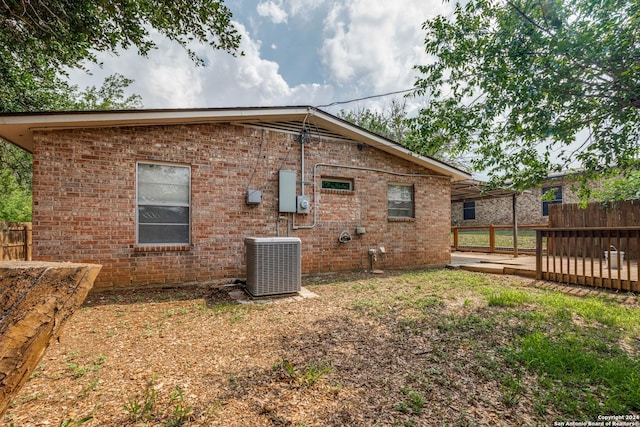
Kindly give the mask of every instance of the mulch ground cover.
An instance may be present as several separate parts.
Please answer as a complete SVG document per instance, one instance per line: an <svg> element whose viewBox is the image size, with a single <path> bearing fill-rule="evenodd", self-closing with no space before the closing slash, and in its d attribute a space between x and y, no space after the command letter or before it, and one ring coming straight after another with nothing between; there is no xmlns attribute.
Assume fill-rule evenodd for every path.
<svg viewBox="0 0 640 427"><path fill-rule="evenodd" d="M504 387L510 368L501 359L500 349L509 344L517 330L517 319L494 321L501 308L489 306L484 298L462 286L450 289L446 283L449 271L305 278L303 286L318 297L241 305L228 296L233 287L204 287L91 294L82 307L67 324L58 343L53 344L2 420L3 425L28 426L333 426L525 425L550 424L561 415L550 409L545 413L535 412L532 396L522 389L515 395ZM457 281L484 280L508 286L529 287L531 280L457 272ZM536 381L519 377L519 385Z"/></svg>

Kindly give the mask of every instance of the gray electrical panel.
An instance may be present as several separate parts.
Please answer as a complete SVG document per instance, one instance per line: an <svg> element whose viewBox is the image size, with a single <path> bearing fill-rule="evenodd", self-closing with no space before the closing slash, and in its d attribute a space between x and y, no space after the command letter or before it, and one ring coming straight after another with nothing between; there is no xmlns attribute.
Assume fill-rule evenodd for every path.
<svg viewBox="0 0 640 427"><path fill-rule="evenodd" d="M297 212L296 183L296 172L288 170L279 170L279 212Z"/></svg>

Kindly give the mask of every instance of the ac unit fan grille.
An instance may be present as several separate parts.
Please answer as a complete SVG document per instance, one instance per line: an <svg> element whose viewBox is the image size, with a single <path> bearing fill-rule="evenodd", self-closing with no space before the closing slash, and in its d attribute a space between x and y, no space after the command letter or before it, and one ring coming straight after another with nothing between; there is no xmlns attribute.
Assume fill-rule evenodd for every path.
<svg viewBox="0 0 640 427"><path fill-rule="evenodd" d="M263 296L296 293L300 291L301 285L301 241L297 238L245 238L247 270L247 292L253 296Z"/></svg>

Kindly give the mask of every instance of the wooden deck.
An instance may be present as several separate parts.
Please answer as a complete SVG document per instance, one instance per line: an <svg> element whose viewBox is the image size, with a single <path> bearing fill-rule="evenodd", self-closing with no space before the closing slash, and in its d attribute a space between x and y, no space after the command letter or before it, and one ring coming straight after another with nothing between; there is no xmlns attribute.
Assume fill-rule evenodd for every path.
<svg viewBox="0 0 640 427"><path fill-rule="evenodd" d="M621 260L619 269L609 268L609 263L603 259L594 259L588 258L551 256L542 260L542 280L548 280L563 283L571 283L612 290L640 292L638 281L638 268L637 261ZM450 268L459 268L464 270L499 274L513 274L527 277L536 278L536 257L528 255L515 256L485 253L452 252Z"/></svg>
<svg viewBox="0 0 640 427"><path fill-rule="evenodd" d="M532 255L523 255L516 257L512 255L491 253L467 252L452 252L451 257L451 263L447 265L450 268L458 268L469 271L474 271L498 274L515 274L535 278L536 272L536 258Z"/></svg>

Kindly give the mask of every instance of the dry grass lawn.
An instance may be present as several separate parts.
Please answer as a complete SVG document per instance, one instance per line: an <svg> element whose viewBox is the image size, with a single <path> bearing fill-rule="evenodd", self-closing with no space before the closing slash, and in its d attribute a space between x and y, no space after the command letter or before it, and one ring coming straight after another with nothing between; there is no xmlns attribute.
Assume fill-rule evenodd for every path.
<svg viewBox="0 0 640 427"><path fill-rule="evenodd" d="M33 426L308 426L549 425L559 419L596 419L588 406L571 409L551 393L562 379L546 383L541 372L529 369L519 360L518 343L535 330L545 330L553 337L555 318L546 318L539 301L552 293L529 280L455 271L442 270L378 275L358 275L340 280L306 278L304 286L319 297L279 303L240 305L230 299L226 290L205 287L186 290L162 290L90 295L82 309L69 321L59 342L49 348L39 366L1 421L2 425ZM622 326L623 333L602 337L604 343L638 366L640 347L638 328ZM572 327L610 329L577 310L564 315ZM639 317L638 298L627 295L624 302L610 303ZM596 384L587 398L578 394L568 398L606 400L609 392ZM637 414L639 409L633 401L620 407L625 414ZM502 290L524 294L522 300ZM601 405L603 414L617 410Z"/></svg>

